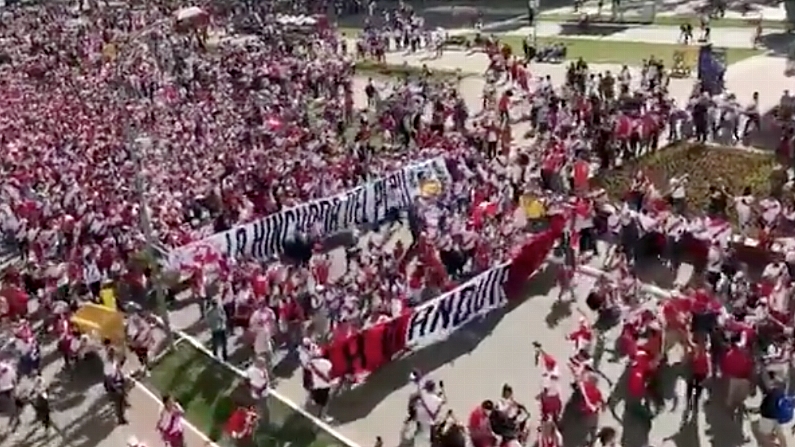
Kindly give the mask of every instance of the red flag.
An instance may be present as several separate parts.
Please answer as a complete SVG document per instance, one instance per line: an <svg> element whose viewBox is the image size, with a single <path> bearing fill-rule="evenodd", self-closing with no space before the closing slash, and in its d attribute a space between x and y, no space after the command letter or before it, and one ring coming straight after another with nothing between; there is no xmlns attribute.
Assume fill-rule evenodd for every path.
<svg viewBox="0 0 795 447"><path fill-rule="evenodd" d="M505 285L505 290L509 300L521 295L521 291L525 283L540 267L552 249L556 241L562 233L563 227L566 219L558 216L553 216L549 229L535 236L523 246L518 255L513 259L509 270L508 279Z"/></svg>

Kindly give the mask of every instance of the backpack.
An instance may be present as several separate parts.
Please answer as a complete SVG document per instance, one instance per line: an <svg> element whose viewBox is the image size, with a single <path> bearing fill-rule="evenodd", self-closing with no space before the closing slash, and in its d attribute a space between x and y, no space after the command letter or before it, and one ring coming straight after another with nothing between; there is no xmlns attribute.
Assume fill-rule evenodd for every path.
<svg viewBox="0 0 795 447"><path fill-rule="evenodd" d="M793 420L795 409L795 396L787 395L786 394L779 397L776 402L776 420L781 424L787 424Z"/></svg>

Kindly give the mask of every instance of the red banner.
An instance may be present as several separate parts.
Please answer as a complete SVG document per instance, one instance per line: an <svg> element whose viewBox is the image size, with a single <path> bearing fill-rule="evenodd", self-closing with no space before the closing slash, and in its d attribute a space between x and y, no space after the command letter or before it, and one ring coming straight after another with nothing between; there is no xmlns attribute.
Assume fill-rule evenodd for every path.
<svg viewBox="0 0 795 447"><path fill-rule="evenodd" d="M409 312L343 339L333 341L323 349L333 366L331 374L333 378L350 377L357 379L375 371L387 364L397 357L405 353L407 345L407 330L413 314ZM525 282L538 270L549 253L562 230L562 219L554 221L550 229L535 236L521 248L508 270L508 280L503 286L508 300L519 299Z"/></svg>
<svg viewBox="0 0 795 447"><path fill-rule="evenodd" d="M509 300L522 298L522 291L527 280L532 277L541 266L546 258L552 250L556 241L561 235L565 221L563 217L557 218L553 218L550 223L550 228L543 232L536 235L522 246L518 253L513 259L509 272L508 279L504 287L507 296Z"/></svg>
<svg viewBox="0 0 795 447"><path fill-rule="evenodd" d="M333 366L331 374L334 378L346 376L358 377L364 374L371 373L382 367L405 350L406 344L406 330L412 313L408 312L400 316L374 326L344 339L334 341L323 349Z"/></svg>

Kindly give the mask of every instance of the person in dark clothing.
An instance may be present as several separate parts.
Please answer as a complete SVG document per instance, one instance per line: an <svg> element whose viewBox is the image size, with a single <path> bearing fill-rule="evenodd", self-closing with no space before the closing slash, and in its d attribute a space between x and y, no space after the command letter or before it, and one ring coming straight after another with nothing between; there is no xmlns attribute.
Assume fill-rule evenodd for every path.
<svg viewBox="0 0 795 447"><path fill-rule="evenodd" d="M781 399L786 397L786 387L781 378L772 373L767 371L763 371L762 376L762 388L763 396L759 408L759 417L758 430L763 446L774 445L778 440L778 445L787 445L783 434L781 425L778 420L779 414L779 403Z"/></svg>
<svg viewBox="0 0 795 447"><path fill-rule="evenodd" d="M705 143L709 132L708 119L708 102L704 99L697 101L693 108L692 114L694 126L695 128L697 141L701 143Z"/></svg>

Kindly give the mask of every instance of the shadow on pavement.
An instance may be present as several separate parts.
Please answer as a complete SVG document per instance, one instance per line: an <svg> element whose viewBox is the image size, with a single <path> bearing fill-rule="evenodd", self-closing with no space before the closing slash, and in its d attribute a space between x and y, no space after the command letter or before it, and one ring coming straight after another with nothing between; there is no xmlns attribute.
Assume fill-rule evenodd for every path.
<svg viewBox="0 0 795 447"><path fill-rule="evenodd" d="M561 24L560 36L581 36L604 37L623 32L633 27L632 26L623 24L603 23L586 26L582 26L575 22L570 22Z"/></svg>
<svg viewBox="0 0 795 447"><path fill-rule="evenodd" d="M710 439L710 444L714 447L718 447L730 445L743 445L751 441L743 432L743 423L744 417L741 413L731 414L725 405L728 389L724 380L717 381L713 379L707 382L707 389L704 394L709 398L703 405L703 409L706 423L708 427L705 431L706 436Z"/></svg>
<svg viewBox="0 0 795 447"><path fill-rule="evenodd" d="M72 424L66 427L62 427L63 433L62 445L66 445L74 447L93 447L97 445L104 439L117 427L116 420L110 405L103 397L92 403L85 413L83 417L76 418Z"/></svg>
<svg viewBox="0 0 795 447"><path fill-rule="evenodd" d="M393 362L386 367L370 375L365 383L334 398L329 409L329 415L342 425L365 417L382 401L393 392L406 384L411 371L418 370L428 374L448 363L472 351L486 338L490 335L505 315L527 300L519 300L503 308L487 315L482 319L474 321L455 332L446 340L416 352L409 356ZM534 296L545 296L554 283L552 275L542 272L526 287L524 296L530 298Z"/></svg>
<svg viewBox="0 0 795 447"><path fill-rule="evenodd" d="M784 32L775 32L771 33L766 33L761 36L761 42L762 46L768 49L772 56L786 57L788 53L788 49L793 42L795 42L795 36ZM782 71L785 69L782 63Z"/></svg>
<svg viewBox="0 0 795 447"><path fill-rule="evenodd" d="M755 148L771 151L775 151L779 145L782 134L781 128L777 121L776 114L774 109L770 109L761 116L761 129L753 130L748 139L748 144ZM783 62L782 69L783 71Z"/></svg>

